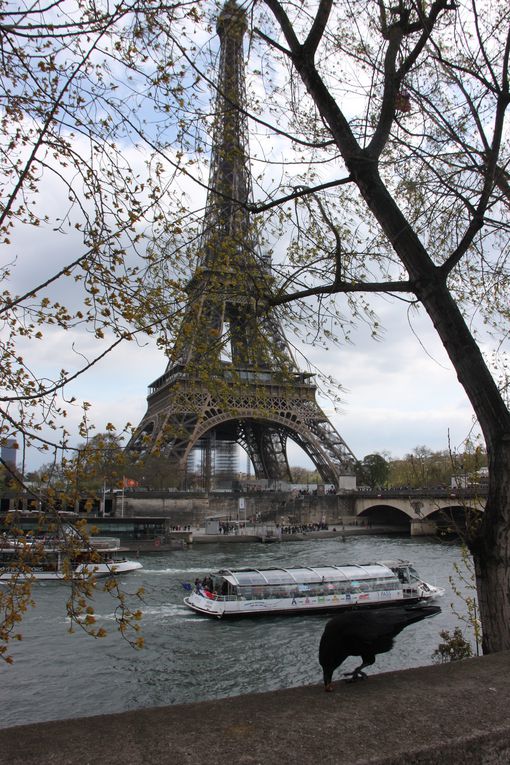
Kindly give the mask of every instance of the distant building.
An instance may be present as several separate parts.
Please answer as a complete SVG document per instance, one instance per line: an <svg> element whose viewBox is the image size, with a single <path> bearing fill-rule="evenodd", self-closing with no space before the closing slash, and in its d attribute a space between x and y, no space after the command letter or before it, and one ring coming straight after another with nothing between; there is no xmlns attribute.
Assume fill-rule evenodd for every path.
<svg viewBox="0 0 510 765"><path fill-rule="evenodd" d="M466 488L480 486L485 486L488 484L489 476L489 472L487 467L481 467L473 474L467 474L467 473L451 476L451 489L462 488Z"/></svg>
<svg viewBox="0 0 510 765"><path fill-rule="evenodd" d="M0 449L0 456L3 462L11 468L15 470L17 463L17 454L18 444L14 439L10 439L3 442Z"/></svg>

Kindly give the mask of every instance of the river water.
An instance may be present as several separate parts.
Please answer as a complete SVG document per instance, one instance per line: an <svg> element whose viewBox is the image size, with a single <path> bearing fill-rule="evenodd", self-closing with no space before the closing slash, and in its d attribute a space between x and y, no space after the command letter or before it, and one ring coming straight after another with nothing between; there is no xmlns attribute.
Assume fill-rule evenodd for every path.
<svg viewBox="0 0 510 765"><path fill-rule="evenodd" d="M256 543L199 544L186 549L140 557L144 569L123 577L124 589L133 591L142 585L145 589L142 628L146 647L138 652L129 646L114 629L112 598L97 592L94 604L99 625L111 630L105 639L93 639L78 631L70 636L65 612L66 586L55 582L35 585L36 607L28 612L22 624L23 641L12 646L13 665L0 664L0 727L204 700L322 682L317 646L329 615L251 618L223 622L194 614L183 605L184 590L180 584L224 567L251 567L325 565L402 558L412 561L425 580L447 588L440 615L409 627L397 638L392 652L378 657L370 673L430 664L433 652L440 642L439 631L462 625L451 606L462 613L466 609L449 582L451 575L459 582L453 565L461 561L460 546L424 538L364 536L339 539L306 540L267 545ZM360 661L351 657L341 667L351 671Z"/></svg>

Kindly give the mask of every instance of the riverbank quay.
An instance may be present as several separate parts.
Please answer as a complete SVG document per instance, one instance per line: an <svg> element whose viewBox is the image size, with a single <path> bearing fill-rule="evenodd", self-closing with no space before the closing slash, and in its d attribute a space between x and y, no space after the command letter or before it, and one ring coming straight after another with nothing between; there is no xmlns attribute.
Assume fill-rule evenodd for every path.
<svg viewBox="0 0 510 765"><path fill-rule="evenodd" d="M192 543L205 544L214 542L241 543L245 542L280 543L290 543L296 541L301 541L307 539L321 539L338 538L339 541L348 536L361 535L386 535L397 534L394 527L382 526L363 526L348 526L342 529L336 528L331 530L309 531L301 533L296 533L282 534L277 538L271 537L267 538L260 534L252 533L248 529L247 533L231 534L206 534L203 530L199 529L193 532Z"/></svg>
<svg viewBox="0 0 510 765"><path fill-rule="evenodd" d="M192 544L203 544L224 543L228 544L261 542L265 544L280 543L290 543L310 539L318 540L323 539L337 538L340 543L350 536L377 535L391 536L401 534L394 527L381 525L369 526L352 526L328 530L312 531L304 533L288 534L283 534L278 539L266 538L259 532L249 529L243 529L240 533L222 534L207 534L204 528L194 528L190 531L182 531L170 532L166 538L162 537L146 540L134 540L126 539L122 540L122 549L127 552L138 554L168 552Z"/></svg>
<svg viewBox="0 0 510 765"><path fill-rule="evenodd" d="M449 664L379 674L353 684L337 681L334 693L326 694L321 684L197 703L137 710L123 713L19 726L0 730L2 761L11 765L93 765L106 760L110 765L245 765L438 765L507 765L510 761L510 651Z"/></svg>

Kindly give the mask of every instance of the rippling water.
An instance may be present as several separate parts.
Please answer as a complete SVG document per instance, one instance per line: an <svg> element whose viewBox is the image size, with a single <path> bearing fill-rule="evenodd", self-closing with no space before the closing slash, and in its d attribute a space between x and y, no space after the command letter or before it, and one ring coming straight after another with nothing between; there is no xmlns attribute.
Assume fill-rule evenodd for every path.
<svg viewBox="0 0 510 765"><path fill-rule="evenodd" d="M317 657L318 643L328 615L314 615L247 619L221 622L192 613L181 603L185 593L180 583L225 567L261 567L362 563L378 559L407 558L414 563L426 581L446 587L441 615L410 627L398 637L393 651L379 657L371 673L432 663L431 654L440 641L439 632L459 625L450 603L463 611L463 605L454 594L448 580L460 558L460 546L430 540L374 536L370 537L348 537L345 542L334 539L287 542L277 545L247 544L214 544L141 557L144 568L123 578L124 589L145 588L143 630L146 646L142 651L135 651L113 631L104 640L94 640L80 632L69 635L64 606L67 587L57 583L39 583L35 590L37 606L26 615L23 624L24 641L12 647L14 666L0 665L0 727L33 722L122 711L131 709L188 702L321 682L321 673ZM114 627L112 601L105 593L98 593L94 601L99 625ZM343 665L347 671L360 662L352 658Z"/></svg>

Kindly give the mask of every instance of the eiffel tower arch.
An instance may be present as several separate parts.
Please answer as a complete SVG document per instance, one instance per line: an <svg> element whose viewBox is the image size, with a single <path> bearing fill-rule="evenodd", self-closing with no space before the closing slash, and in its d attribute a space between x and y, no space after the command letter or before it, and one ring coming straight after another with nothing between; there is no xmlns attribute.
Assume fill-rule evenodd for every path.
<svg viewBox="0 0 510 765"><path fill-rule="evenodd" d="M275 309L268 303L275 282L268 259L260 252L256 233L245 206L251 197L251 177L249 168L243 42L246 26L245 13L234 0L227 0L216 22L220 43L219 65L208 192L195 270L188 284L188 300L164 374L149 386L146 412L126 448L140 455L161 454L179 477L180 487L186 487L186 476L192 454L201 449L205 488L212 488L215 458L221 445L239 444L246 450L257 478L291 481L287 450L289 439L299 445L315 465L324 482L338 486L352 484L355 457L317 402L313 374L298 370Z"/></svg>

